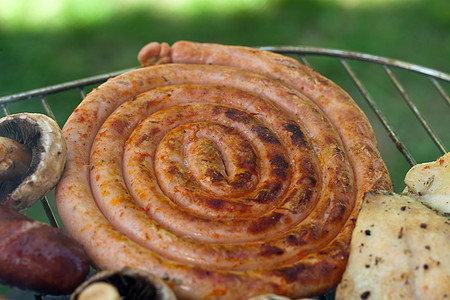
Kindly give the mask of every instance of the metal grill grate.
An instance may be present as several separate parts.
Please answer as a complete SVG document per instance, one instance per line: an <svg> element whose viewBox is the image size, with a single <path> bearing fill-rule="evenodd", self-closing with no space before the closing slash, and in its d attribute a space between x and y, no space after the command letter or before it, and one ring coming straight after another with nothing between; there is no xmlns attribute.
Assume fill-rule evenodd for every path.
<svg viewBox="0 0 450 300"><path fill-rule="evenodd" d="M352 97L362 97L366 103L367 108L363 108L364 112L374 114L382 126L383 131L376 131L378 140L382 135L388 136L392 143L386 147L395 147L401 154L407 162L409 167L415 165L418 160L407 148L389 119L385 114L387 109L385 103L381 105L373 98L361 77L351 64L355 62L363 63L364 67L370 64L380 67L384 70L384 75L397 92L397 98L403 99L416 121L420 123L430 140L441 154L449 152L445 143L450 144L450 136L442 137L442 132L446 132L450 119L450 98L446 91L450 86L450 74L410 63L362 53L322 48L284 46L286 47L262 47L262 49L292 56L304 64L315 69L327 78L327 71L321 71L312 61L317 57L325 57L332 60L327 61L325 65L337 62L353 85L354 93L349 92ZM55 114L46 98L51 95L59 95L64 92L69 91L76 92L82 100L86 95L85 89L89 86L98 85L109 79L132 69L119 71L63 83L16 94L0 97L0 108L3 115L10 115L9 105L13 103L31 99L39 101L44 113L55 119ZM410 92L404 81L395 73L398 69L415 75L415 87L420 88L430 82L436 93L440 97L433 97L431 105L435 105L439 102L440 108L444 110L444 119L440 121L441 134L437 133L436 125L430 125L430 118L426 116L413 100ZM41 201L42 207L48 219L50 225L58 227L57 219L46 196ZM44 299L42 295L35 295L35 299ZM421 139L420 143L427 143Z"/></svg>

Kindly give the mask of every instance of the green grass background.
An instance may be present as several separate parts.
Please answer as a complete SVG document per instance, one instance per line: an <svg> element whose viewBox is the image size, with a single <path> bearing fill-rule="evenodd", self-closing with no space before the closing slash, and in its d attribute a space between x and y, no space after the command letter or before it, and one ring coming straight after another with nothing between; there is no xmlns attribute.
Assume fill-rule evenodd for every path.
<svg viewBox="0 0 450 300"><path fill-rule="evenodd" d="M271 0L180 0L150 1L128 0L65 0L0 0L0 96L16 93L54 84L137 66L136 54L148 41L165 41L171 43L181 39L205 42L252 46L282 45L309 46L357 51L406 61L450 73L450 1L444 0ZM352 66L361 78L375 100L418 162L435 160L440 154L387 78L380 66L351 62ZM403 189L402 179L410 166L399 153L337 62L329 59L312 57L310 61L317 70L344 87L367 112L377 134L381 152L389 167L397 192ZM427 80L400 71L395 72L406 86L413 101L424 114L446 146L450 148L450 116L448 108ZM63 94L58 97L48 96L49 101L61 127L80 100L77 95ZM41 111L39 103L33 100L7 105L11 113L23 111ZM35 218L44 220L41 210L28 212ZM448 94L450 85L442 83ZM10 290L0 287L0 294Z"/></svg>

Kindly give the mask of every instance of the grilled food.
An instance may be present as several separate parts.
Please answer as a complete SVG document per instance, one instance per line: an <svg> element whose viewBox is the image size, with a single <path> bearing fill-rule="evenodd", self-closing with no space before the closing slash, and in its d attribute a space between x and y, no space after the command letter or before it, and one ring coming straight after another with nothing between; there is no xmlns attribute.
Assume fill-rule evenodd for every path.
<svg viewBox="0 0 450 300"><path fill-rule="evenodd" d="M337 288L336 300L369 299L445 299L450 297L450 223L440 205L434 205L433 201L439 197L441 204L450 201L450 194L445 184L450 174L448 168L448 154L434 162L413 167L406 177L406 182L410 191L415 191L407 194L397 194L379 191L367 194L358 217L356 225L352 238L349 262L342 281ZM432 183L430 178L434 178L436 183Z"/></svg>
<svg viewBox="0 0 450 300"><path fill-rule="evenodd" d="M379 154L373 131L367 119L349 95L333 83L293 59L273 53L250 48L180 41L172 45L154 43L143 48L139 55L142 64L158 63L129 72L110 80L88 95L70 117L63 129L69 151L66 171L56 191L58 211L67 230L84 246L98 269L118 269L127 265L144 269L168 280L180 299L242 299L267 293L298 297L321 294L331 289L339 282L347 261L351 233L364 193L374 189L392 189L389 174Z"/></svg>

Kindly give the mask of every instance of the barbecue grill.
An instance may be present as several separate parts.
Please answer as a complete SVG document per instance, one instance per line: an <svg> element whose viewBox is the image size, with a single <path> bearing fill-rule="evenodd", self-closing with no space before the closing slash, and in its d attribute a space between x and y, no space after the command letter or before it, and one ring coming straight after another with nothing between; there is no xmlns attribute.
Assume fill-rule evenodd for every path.
<svg viewBox="0 0 450 300"><path fill-rule="evenodd" d="M294 57L304 64L311 67L326 77L334 81L350 94L367 115L376 133L380 151L390 171L396 192L401 192L404 186L403 179L410 167L418 163L433 161L448 151L450 143L450 133L448 129L450 122L450 98L447 91L450 87L450 74L433 69L402 61L363 53L321 48L284 46L285 47L261 47L263 49ZM6 96L0 97L0 108L2 117L10 114L10 108L18 102L29 102L33 109L37 108L42 112L60 122L71 113L71 108L67 108L67 116L56 116L51 106L60 105L68 95L83 100L89 90L113 77L132 69L127 69L36 89ZM52 192L45 196L27 212L31 217L59 228L58 216L54 211L54 196ZM12 299L23 299L27 297L38 299L47 299L46 295L39 295L18 291L7 294ZM323 299L333 299L333 293L319 297ZM50 299L66 299L67 297L52 297Z"/></svg>

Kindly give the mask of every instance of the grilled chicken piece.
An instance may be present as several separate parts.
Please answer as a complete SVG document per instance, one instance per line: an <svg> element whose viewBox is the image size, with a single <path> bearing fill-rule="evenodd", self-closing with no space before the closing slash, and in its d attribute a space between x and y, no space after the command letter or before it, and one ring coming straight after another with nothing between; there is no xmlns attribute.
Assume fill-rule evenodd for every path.
<svg viewBox="0 0 450 300"><path fill-rule="evenodd" d="M450 297L450 221L445 217L428 208L414 198L407 195L401 195L385 192L373 192L367 194L361 209L352 238L349 263L336 292L336 300L369 299L445 299Z"/></svg>
<svg viewBox="0 0 450 300"><path fill-rule="evenodd" d="M405 178L406 187L405 192L416 198L424 204L435 210L439 213L447 217L450 217L450 152L433 162L419 164L410 169Z"/></svg>

